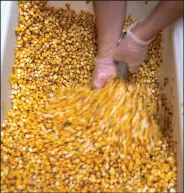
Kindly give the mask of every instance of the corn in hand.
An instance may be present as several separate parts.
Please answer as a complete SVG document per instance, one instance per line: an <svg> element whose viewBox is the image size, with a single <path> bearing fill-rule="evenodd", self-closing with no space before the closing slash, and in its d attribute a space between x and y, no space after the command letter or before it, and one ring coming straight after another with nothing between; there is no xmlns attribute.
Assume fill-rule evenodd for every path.
<svg viewBox="0 0 185 193"><path fill-rule="evenodd" d="M46 108L46 113L45 117L52 118L52 127L57 128L64 124L66 122L74 128L81 124L85 126L87 124L89 128L87 133L95 133L90 129L93 128L100 132L100 143L102 140L102 132L108 132L106 137L110 134L110 143L116 142L117 143L121 143L120 145L126 149L135 140L142 141L146 139L146 143L152 145L155 141L159 139L161 135L158 123L154 118L153 120L148 112L146 100L151 103L151 97L150 90L145 87L135 86L131 84L126 83L123 81L110 80L108 84L104 88L99 91L94 91L88 88L70 89L65 88L58 90L56 94L58 97L50 100L50 104ZM160 106L156 104L156 100L155 103L150 105L151 107L154 106L157 108ZM152 109L155 113L157 109Z"/></svg>

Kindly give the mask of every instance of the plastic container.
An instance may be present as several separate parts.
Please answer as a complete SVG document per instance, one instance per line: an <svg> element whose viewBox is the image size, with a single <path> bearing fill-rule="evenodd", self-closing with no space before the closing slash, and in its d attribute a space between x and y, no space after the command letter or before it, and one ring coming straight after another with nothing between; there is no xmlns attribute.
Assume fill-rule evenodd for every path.
<svg viewBox="0 0 185 193"><path fill-rule="evenodd" d="M178 162L178 192L183 192L183 126L183 20L181 19L173 25L164 30L163 45L163 64L161 65L160 76L160 81L162 86L165 78L169 78L169 83L164 89L164 93L166 94L171 105L173 105L173 122L174 138L177 142L178 154L177 158ZM9 96L10 96L10 92L9 77L12 72L12 67L14 63L14 49L16 45L16 38L14 30L17 24L19 12L18 7L16 1L2 1L1 12L1 30L2 35L1 40L1 92L2 102L6 102L6 108L1 109L1 121L3 120L6 113L11 107ZM148 4L145 4L145 1L129 1L128 6L127 13L132 15L132 17L139 20L145 18L155 6L158 3L155 1L148 1ZM71 4L71 8L78 12L82 9L93 13L92 3L86 4L86 1L49 1L48 4L55 7L64 7L66 3Z"/></svg>

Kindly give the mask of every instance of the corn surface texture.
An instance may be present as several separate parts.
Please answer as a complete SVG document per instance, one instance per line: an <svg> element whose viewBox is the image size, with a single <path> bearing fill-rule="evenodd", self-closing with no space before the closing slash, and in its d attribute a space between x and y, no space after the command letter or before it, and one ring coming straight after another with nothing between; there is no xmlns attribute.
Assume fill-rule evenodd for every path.
<svg viewBox="0 0 185 193"><path fill-rule="evenodd" d="M8 112L1 131L1 188L2 192L127 192L175 192L177 187L177 177L176 152L170 147L170 138L164 135L165 125L165 113L160 94L158 78L160 64L162 63L161 48L162 35L160 33L149 46L148 55L137 73L129 75L129 81L111 79L103 89L96 91L89 87L94 66L93 62L97 48L96 41L95 18L90 13L83 11L77 15L67 4L65 9L55 9L47 6L46 1L20 1L19 6L20 13L19 24L15 30L17 34L17 46L15 50L15 61L12 75L10 76L12 109ZM126 19L124 29L134 21L129 15Z"/></svg>

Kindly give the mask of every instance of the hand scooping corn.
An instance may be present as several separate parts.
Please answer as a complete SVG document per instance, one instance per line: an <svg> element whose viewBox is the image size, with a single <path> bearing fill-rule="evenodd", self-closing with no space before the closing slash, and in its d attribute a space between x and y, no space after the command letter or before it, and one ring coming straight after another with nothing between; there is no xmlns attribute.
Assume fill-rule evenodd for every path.
<svg viewBox="0 0 185 193"><path fill-rule="evenodd" d="M105 87L98 91L92 90L89 85L92 75L94 57L96 53L96 34L94 16L84 11L77 15L68 5L66 9L56 9L48 7L44 2L25 2L21 1L19 5L20 10L19 25L16 29L17 35L17 46L15 50L15 62L10 80L12 88L12 108L7 114L1 133L2 146L1 161L1 192L138 192L175 192L177 187L177 180L176 153L170 146L170 139L163 135L164 123L163 119L164 109L162 105L158 82L158 73L161 62L161 34L150 44L147 58L142 64L138 72L129 76L129 81L110 79ZM130 16L126 20L125 28L133 22Z"/></svg>

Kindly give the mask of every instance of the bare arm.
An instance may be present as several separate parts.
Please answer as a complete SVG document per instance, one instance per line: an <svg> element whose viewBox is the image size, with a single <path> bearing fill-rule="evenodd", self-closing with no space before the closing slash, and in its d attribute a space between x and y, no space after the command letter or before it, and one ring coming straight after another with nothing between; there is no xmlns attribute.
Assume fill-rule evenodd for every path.
<svg viewBox="0 0 185 193"><path fill-rule="evenodd" d="M94 5L96 20L96 24L98 35L98 51L95 60L94 59L95 68L93 72L92 82L93 86L97 88L101 88L106 84L107 80L116 74L117 70L117 65L113 58L113 52L115 49L117 45L117 43L121 35L122 30L124 25L126 10L126 1L93 1Z"/></svg>
<svg viewBox="0 0 185 193"><path fill-rule="evenodd" d="M126 1L94 1L94 7L95 11L96 21L98 36L98 57L112 57L112 50L117 46L117 42L120 37L121 31L122 31L125 19L126 9Z"/></svg>
<svg viewBox="0 0 185 193"><path fill-rule="evenodd" d="M147 18L146 21L140 24L138 24L134 31L135 31L136 36L145 41L152 39L154 37L161 31L169 25L171 24L183 16L184 8L184 2L182 1L160 1L158 4Z"/></svg>

